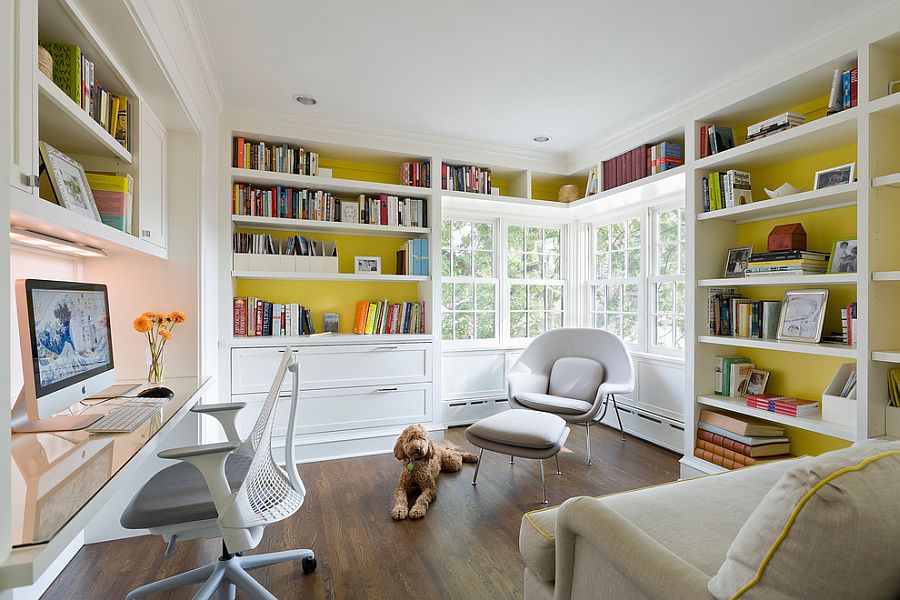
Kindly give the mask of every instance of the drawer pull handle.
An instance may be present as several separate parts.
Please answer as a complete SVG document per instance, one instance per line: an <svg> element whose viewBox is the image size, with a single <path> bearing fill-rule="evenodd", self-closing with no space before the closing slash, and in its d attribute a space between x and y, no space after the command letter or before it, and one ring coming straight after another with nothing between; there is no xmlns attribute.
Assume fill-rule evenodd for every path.
<svg viewBox="0 0 900 600"><path fill-rule="evenodd" d="M398 391L398 387L388 387L384 388L377 388L374 393L384 393Z"/></svg>
<svg viewBox="0 0 900 600"><path fill-rule="evenodd" d="M373 348L372 352L381 351L390 351L397 350L399 346L380 346Z"/></svg>

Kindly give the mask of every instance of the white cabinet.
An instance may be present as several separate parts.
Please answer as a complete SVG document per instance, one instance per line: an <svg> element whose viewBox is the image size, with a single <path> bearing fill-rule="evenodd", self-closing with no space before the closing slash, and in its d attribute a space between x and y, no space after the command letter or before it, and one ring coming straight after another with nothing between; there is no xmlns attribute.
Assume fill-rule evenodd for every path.
<svg viewBox="0 0 900 600"><path fill-rule="evenodd" d="M133 233L142 239L162 248L166 248L167 222L166 164L167 159L166 148L166 131L161 123L145 104L141 104L139 108L140 120L138 163L139 172L135 213L137 217Z"/></svg>
<svg viewBox="0 0 900 600"><path fill-rule="evenodd" d="M11 110L9 115L10 173L10 185L31 194L35 192L37 168L37 128L35 71L37 67L37 3L30 0L12 0L6 5L0 38L8 40L4 59L9 61L11 80L5 85L10 91Z"/></svg>

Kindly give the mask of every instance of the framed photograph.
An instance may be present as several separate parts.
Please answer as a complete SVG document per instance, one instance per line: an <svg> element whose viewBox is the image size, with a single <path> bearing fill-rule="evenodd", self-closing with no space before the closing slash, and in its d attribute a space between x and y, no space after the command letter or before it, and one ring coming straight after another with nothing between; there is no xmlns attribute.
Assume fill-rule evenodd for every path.
<svg viewBox="0 0 900 600"><path fill-rule="evenodd" d="M851 183L854 179L855 162L844 165L817 172L814 181L814 190Z"/></svg>
<svg viewBox="0 0 900 600"><path fill-rule="evenodd" d="M359 206L357 202L349 201L340 201L341 213L340 217L342 223L359 223Z"/></svg>
<svg viewBox="0 0 900 600"><path fill-rule="evenodd" d="M65 208L99 222L101 219L82 165L48 144L40 142L39 146L41 158L46 168L50 182L58 203Z"/></svg>
<svg viewBox="0 0 900 600"><path fill-rule="evenodd" d="M377 256L355 256L354 261L354 273L360 274L364 273L369 274L381 274L381 257Z"/></svg>
<svg viewBox="0 0 900 600"><path fill-rule="evenodd" d="M761 370L751 369L746 390L746 395L755 394L764 394L769 375L769 372Z"/></svg>
<svg viewBox="0 0 900 600"><path fill-rule="evenodd" d="M836 240L829 261L827 271L829 273L857 273L858 240L854 239Z"/></svg>
<svg viewBox="0 0 900 600"><path fill-rule="evenodd" d="M824 321L828 295L828 289L811 289L807 290L789 290L785 292L779 323L777 336L778 340L818 343L821 339L822 329Z"/></svg>
<svg viewBox="0 0 900 600"><path fill-rule="evenodd" d="M725 272L725 277L729 278L734 277L743 277L744 273L748 266L750 258L752 254L752 246L733 248L728 250Z"/></svg>

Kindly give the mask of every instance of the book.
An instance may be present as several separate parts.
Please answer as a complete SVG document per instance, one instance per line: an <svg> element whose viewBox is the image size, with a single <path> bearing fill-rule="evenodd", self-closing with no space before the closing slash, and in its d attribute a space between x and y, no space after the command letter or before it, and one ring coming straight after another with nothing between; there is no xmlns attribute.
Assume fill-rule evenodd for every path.
<svg viewBox="0 0 900 600"><path fill-rule="evenodd" d="M760 463L764 461L756 458L746 457L740 460L736 460L730 459L699 447L695 447L694 454L697 457L730 470L738 469ZM775 460L778 459L791 458L790 454L777 456L766 457L765 461Z"/></svg>
<svg viewBox="0 0 900 600"><path fill-rule="evenodd" d="M743 397L747 396L747 389L750 377L750 373L755 367L754 363L739 363L731 365L729 395L732 397Z"/></svg>
<svg viewBox="0 0 900 600"><path fill-rule="evenodd" d="M829 97L827 113L830 114L838 112L843 109L842 100L843 95L842 90L843 85L842 80L842 70L838 68L834 72Z"/></svg>
<svg viewBox="0 0 900 600"><path fill-rule="evenodd" d="M788 438L783 436L748 436L737 434L712 424L701 421L698 421L698 429L712 433L749 446L757 446L772 443L778 443L789 442Z"/></svg>
<svg viewBox="0 0 900 600"><path fill-rule="evenodd" d="M783 428L778 426L770 425L748 418L740 418L724 414L706 409L702 409L700 415L700 421L708 423L740 435L749 436L783 436L784 432Z"/></svg>
<svg viewBox="0 0 900 600"><path fill-rule="evenodd" d="M37 43L50 53L53 59L53 82L79 106L83 108L82 57L80 48L74 45L56 41L42 39Z"/></svg>
<svg viewBox="0 0 900 600"><path fill-rule="evenodd" d="M410 161L401 163L400 170L400 175L401 185L416 187L431 187L431 163L429 159L423 161Z"/></svg>
<svg viewBox="0 0 900 600"><path fill-rule="evenodd" d="M754 445L747 444L713 432L702 429L698 429L697 434L697 438L744 455L756 458L781 455L790 453L790 441L786 438L755 438L761 442Z"/></svg>
<svg viewBox="0 0 900 600"><path fill-rule="evenodd" d="M86 176L103 223L126 233L130 233L132 229L134 181L131 175L124 174L87 171Z"/></svg>
<svg viewBox="0 0 900 600"><path fill-rule="evenodd" d="M790 416L805 416L818 413L818 401L814 400L808 400L785 396L780 396L769 394L752 394L747 397L747 406Z"/></svg>
<svg viewBox="0 0 900 600"><path fill-rule="evenodd" d="M716 154L735 147L735 143L733 131L730 127L718 126L709 126L708 134L709 142L710 154Z"/></svg>
<svg viewBox="0 0 900 600"><path fill-rule="evenodd" d="M491 169L472 165L453 165L442 162L442 189L446 190L488 194L492 194L492 176Z"/></svg>
<svg viewBox="0 0 900 600"><path fill-rule="evenodd" d="M235 297L233 300L233 336L246 336L248 323L247 316L247 297Z"/></svg>
<svg viewBox="0 0 900 600"><path fill-rule="evenodd" d="M739 363L750 363L749 359L745 357L735 357L717 356L715 360L715 394L728 396L730 391L731 379L731 365Z"/></svg>

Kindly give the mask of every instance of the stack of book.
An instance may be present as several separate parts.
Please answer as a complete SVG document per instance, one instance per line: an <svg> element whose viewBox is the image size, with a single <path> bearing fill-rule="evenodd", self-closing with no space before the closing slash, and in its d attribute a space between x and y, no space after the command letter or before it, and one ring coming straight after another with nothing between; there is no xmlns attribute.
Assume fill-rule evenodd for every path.
<svg viewBox="0 0 900 600"><path fill-rule="evenodd" d="M444 163L442 165L442 189L446 190L490 194L492 191L492 176L491 169L487 168L469 165L451 165Z"/></svg>
<svg viewBox="0 0 900 600"><path fill-rule="evenodd" d="M99 213L103 223L114 228L127 233L131 233L132 221L134 181L130 174L94 172L88 171L86 175Z"/></svg>
<svg viewBox="0 0 900 600"><path fill-rule="evenodd" d="M268 144L264 141L254 142L239 136L233 138L233 159L232 166L236 168L250 169L301 175L318 175L319 157L317 153L283 143L279 144Z"/></svg>
<svg viewBox="0 0 900 600"><path fill-rule="evenodd" d="M828 114L832 114L858 105L858 68L855 66L847 70L835 69L829 99Z"/></svg>
<svg viewBox="0 0 900 600"><path fill-rule="evenodd" d="M648 148L647 152L648 166L647 175L651 175L666 171L684 164L684 151L682 143L668 142L662 142Z"/></svg>
<svg viewBox="0 0 900 600"><path fill-rule="evenodd" d="M735 147L735 141L732 128L728 127L715 125L704 125L700 127L699 144L700 145L699 152L701 158L715 154L729 149Z"/></svg>
<svg viewBox="0 0 900 600"><path fill-rule="evenodd" d="M611 189L637 180L647 176L648 172L648 158L649 145L645 144L608 160L602 162L603 174L603 186L605 190Z"/></svg>
<svg viewBox="0 0 900 600"><path fill-rule="evenodd" d="M751 182L749 173L732 169L726 172L714 172L702 178L704 205L704 212L708 212L752 203Z"/></svg>
<svg viewBox="0 0 900 600"><path fill-rule="evenodd" d="M429 255L429 240L425 238L406 240L402 249L396 252L397 265L396 274L401 275L426 276L429 274L429 263L428 259Z"/></svg>
<svg viewBox="0 0 900 600"><path fill-rule="evenodd" d="M732 288L710 288L708 299L708 331L710 335L744 337L763 339L776 339L782 304L781 300L752 300L741 296Z"/></svg>
<svg viewBox="0 0 900 600"><path fill-rule="evenodd" d="M784 428L763 423L753 419L728 415L705 409L700 413L694 456L731 470L776 459L790 458L790 440L784 436Z"/></svg>
<svg viewBox="0 0 900 600"><path fill-rule="evenodd" d="M749 260L748 266L744 272L744 276L749 277L760 276L793 274L797 275L810 274L824 274L827 270L829 254L825 253L801 250L785 250L779 251L753 254Z"/></svg>
<svg viewBox="0 0 900 600"><path fill-rule="evenodd" d="M427 227L427 207L425 199L401 198L397 196L382 194L375 196L368 196L361 194L358 198L358 210L350 212L344 210L345 201L341 201L342 221L357 222L364 224L413 227Z"/></svg>
<svg viewBox="0 0 900 600"><path fill-rule="evenodd" d="M790 112L786 112L752 125L748 126L746 141L748 143L803 124L805 121L805 116L801 114Z"/></svg>
<svg viewBox="0 0 900 600"><path fill-rule="evenodd" d="M818 414L819 404L817 400L809 400L786 396L781 396L769 394L749 394L747 397L747 406L769 412L793 417L814 415Z"/></svg>
<svg viewBox="0 0 900 600"><path fill-rule="evenodd" d="M408 302L392 303L387 300L377 301L363 301L357 302L353 328L353 333L363 335L425 333L425 302Z"/></svg>
<svg viewBox="0 0 900 600"><path fill-rule="evenodd" d="M431 187L431 169L430 160L423 161L403 162L400 168L400 175L401 185L417 187Z"/></svg>
<svg viewBox="0 0 900 600"><path fill-rule="evenodd" d="M310 335L315 333L311 318L310 311L298 303L276 303L268 302L256 297L233 297L233 333L234 337L257 336L287 336Z"/></svg>
<svg viewBox="0 0 900 600"><path fill-rule="evenodd" d="M126 96L113 94L96 79L94 63L84 56L78 46L50 40L40 40L39 45L48 51L53 59L53 82L83 110L89 114L98 124L127 150L131 151L131 110Z"/></svg>

